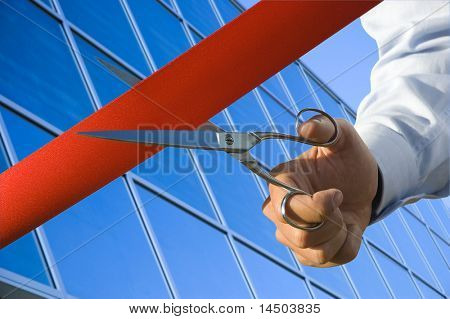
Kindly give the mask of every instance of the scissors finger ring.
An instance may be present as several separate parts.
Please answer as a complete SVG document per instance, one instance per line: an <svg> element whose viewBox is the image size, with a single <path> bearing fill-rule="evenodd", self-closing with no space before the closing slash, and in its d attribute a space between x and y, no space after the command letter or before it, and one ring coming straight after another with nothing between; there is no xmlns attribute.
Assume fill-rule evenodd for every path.
<svg viewBox="0 0 450 319"><path fill-rule="evenodd" d="M322 219L320 223L312 224L309 226L302 225L298 223L288 216L286 210L286 206L288 202L289 199L293 196L299 194L304 195L305 193L301 191L289 190L283 198L281 204L281 213L283 218L286 222L286 223L295 228L300 229L306 231L313 231L317 230L323 226L326 220Z"/></svg>

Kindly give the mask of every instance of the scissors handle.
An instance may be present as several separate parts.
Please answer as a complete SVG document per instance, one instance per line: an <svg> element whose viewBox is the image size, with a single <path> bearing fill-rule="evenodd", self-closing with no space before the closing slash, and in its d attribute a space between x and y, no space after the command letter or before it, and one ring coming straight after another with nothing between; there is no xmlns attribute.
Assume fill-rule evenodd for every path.
<svg viewBox="0 0 450 319"><path fill-rule="evenodd" d="M312 196L312 195L302 190L296 188L284 183L273 176L248 152L242 153L230 153L230 155L237 159L251 171L265 180L269 183L284 188L287 192L282 201L280 209L282 216L286 223L295 228L307 231L313 231L319 229L325 222L323 219L320 223L312 224L308 225L308 226L300 224L293 219L289 217L287 213L286 206L288 202L291 197L298 194Z"/></svg>
<svg viewBox="0 0 450 319"><path fill-rule="evenodd" d="M334 141L334 137L328 141L324 143L322 142L316 142L300 136L296 136L282 133L272 132L254 132L250 133L252 134L260 141L268 140L269 139L273 139L286 140L305 144L324 147L331 145Z"/></svg>
<svg viewBox="0 0 450 319"><path fill-rule="evenodd" d="M338 127L336 121L330 115L323 111L318 109L312 108L305 108L298 113L296 117L296 127L298 128L304 123L314 118L321 119L324 121L328 121L328 125L332 125L334 129L332 134L322 141L315 140L302 136L297 136L275 132L254 132L253 135L260 141L271 139L276 139L287 140L297 142L314 146L327 147L331 145L336 141L338 134Z"/></svg>
<svg viewBox="0 0 450 319"><path fill-rule="evenodd" d="M288 203L291 197L298 194L312 196L312 195L304 191L291 186L284 183L272 176L269 171L247 152L239 154L232 155L248 168L254 173L261 177L269 183L284 188L287 192L281 202L280 211L285 222L295 228L307 231L313 231L319 229L324 225L325 221L324 219L319 223L307 225L300 224L288 215L286 206ZM325 120L334 127L334 131L326 140L320 141L309 139L303 136L296 136L275 132L254 132L253 134L259 142L268 139L276 139L287 140L316 146L325 147L332 145L337 140L338 134L338 126L335 120L328 114L324 111L312 108L304 108L296 115L296 124L297 128L310 120L319 120L323 124Z"/></svg>
<svg viewBox="0 0 450 319"><path fill-rule="evenodd" d="M298 229L304 230L307 231L313 231L318 229L322 227L326 220L322 219L319 223L313 224L309 226L301 225L299 224L288 216L286 210L286 206L290 198L295 195L299 194L303 194L306 192L293 190L289 190L283 198L281 204L281 208L280 210L283 218L289 225Z"/></svg>

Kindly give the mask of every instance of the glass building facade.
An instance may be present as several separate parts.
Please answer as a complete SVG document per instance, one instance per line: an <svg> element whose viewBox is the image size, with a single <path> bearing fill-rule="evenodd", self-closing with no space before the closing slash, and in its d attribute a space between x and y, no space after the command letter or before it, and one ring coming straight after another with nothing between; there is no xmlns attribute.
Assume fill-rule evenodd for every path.
<svg viewBox="0 0 450 319"><path fill-rule="evenodd" d="M35 230L0 251L0 291L3 297L14 296L19 289L46 298L386 298L445 298L450 295L449 244L450 226L448 200L424 200L401 209L384 220L368 228L358 258L345 266L324 269L301 266L289 250L275 240L275 226L261 213L261 205L267 193L267 186L226 154L197 151L166 149ZM127 85L106 71L97 61L99 57L143 79L240 14L242 9L234 0L79 0L0 0L0 171L4 170L48 142L62 132L127 90ZM354 112L332 92L300 61L296 61L211 119L217 125L241 130L261 128L292 131L297 107L308 106L321 108L334 116L354 121ZM288 159L301 150L289 144L276 142L259 155L269 167Z"/></svg>

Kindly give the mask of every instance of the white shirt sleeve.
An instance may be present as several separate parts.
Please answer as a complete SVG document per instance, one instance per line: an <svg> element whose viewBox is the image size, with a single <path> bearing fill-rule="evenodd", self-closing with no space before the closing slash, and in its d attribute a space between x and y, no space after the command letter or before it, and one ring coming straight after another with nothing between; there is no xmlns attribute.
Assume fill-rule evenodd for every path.
<svg viewBox="0 0 450 319"><path fill-rule="evenodd" d="M443 197L449 195L449 178L450 172L449 147L450 69L450 6L448 1L384 1L361 18L364 30L378 42L379 60L374 67L371 74L371 92L364 99L359 107L355 127L376 159L382 176L383 183L379 205L372 214L372 222L379 220L399 207L425 197Z"/></svg>

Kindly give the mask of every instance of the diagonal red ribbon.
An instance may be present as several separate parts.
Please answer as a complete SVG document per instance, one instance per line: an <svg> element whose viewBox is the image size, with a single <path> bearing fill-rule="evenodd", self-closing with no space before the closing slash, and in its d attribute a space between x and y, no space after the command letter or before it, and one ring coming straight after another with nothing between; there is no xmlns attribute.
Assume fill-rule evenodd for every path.
<svg viewBox="0 0 450 319"><path fill-rule="evenodd" d="M43 223L129 170L156 152L158 148L148 148L137 153L137 145L91 138L75 134L80 131L122 129L137 129L140 124L150 123L154 126L185 123L196 126L204 122L250 90L376 5L378 1L275 1L267 0L259 3L145 80L40 149L0 175L0 248L5 246Z"/></svg>

